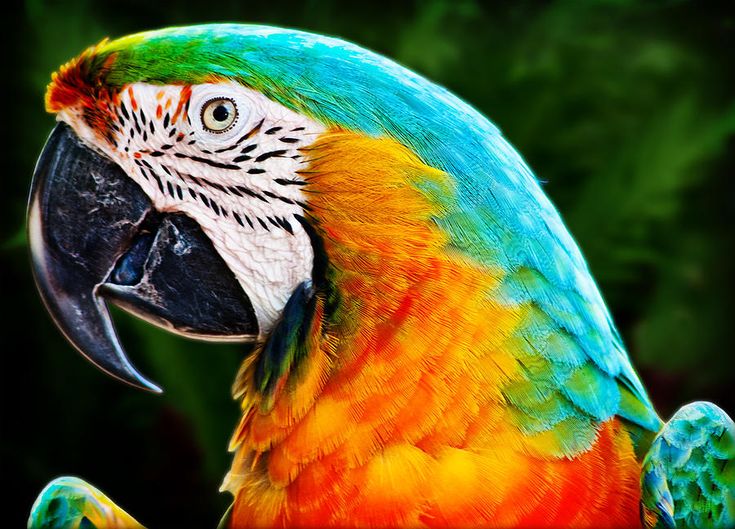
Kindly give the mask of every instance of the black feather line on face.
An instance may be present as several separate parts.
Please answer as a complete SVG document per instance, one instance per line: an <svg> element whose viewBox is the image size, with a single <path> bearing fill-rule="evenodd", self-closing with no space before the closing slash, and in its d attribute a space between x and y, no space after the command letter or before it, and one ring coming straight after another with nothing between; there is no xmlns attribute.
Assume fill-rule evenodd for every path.
<svg viewBox="0 0 735 529"><path fill-rule="evenodd" d="M317 288L324 289L328 288L328 277L329 261L322 238L308 219L300 214L294 214L293 217L299 223L306 233L309 238L311 244L314 257L312 269L312 281Z"/></svg>
<svg viewBox="0 0 735 529"><path fill-rule="evenodd" d="M269 173L265 167L243 167L236 164L244 162L263 163L273 158L284 158L297 159L302 155L289 153L290 148L275 149L257 154L259 143L251 143L241 148L243 142L259 134L273 135L282 130L282 126L274 126L261 133L265 118L233 143L213 151L197 148L200 153L215 156L213 158L177 151L177 144L188 136L182 133L177 135L177 128L172 126L170 114L166 112L162 118L148 119L143 110L131 113L122 102L115 112L120 124L131 123L127 144L138 134L146 141L149 131L154 135L159 125L174 140L163 144L156 150L139 150L137 156L144 155L154 158L172 156L228 171L242 171L250 175L263 175ZM223 185L204 178L184 173L160 163L155 164L165 173L162 178L145 158L134 159L142 177L148 181L153 177L160 192L180 201L187 199L200 202L218 216L229 217L231 213L222 206L206 188L211 188L225 195L254 198L270 205L270 199L290 205L298 205L308 210L303 202L266 190L256 191L243 185ZM285 218L278 215L255 217L256 225L245 213L232 211L232 218L242 227L249 225L252 230L258 225L269 232L274 227L293 235L295 227ZM282 187L303 186L308 183L299 179L275 178L271 180ZM240 149L239 153L232 161L217 159L219 154L227 153ZM283 136L276 139L284 143L298 143L300 138ZM304 131L306 127L295 127L289 132L296 133ZM195 144L197 139L191 139L185 143L187 147Z"/></svg>

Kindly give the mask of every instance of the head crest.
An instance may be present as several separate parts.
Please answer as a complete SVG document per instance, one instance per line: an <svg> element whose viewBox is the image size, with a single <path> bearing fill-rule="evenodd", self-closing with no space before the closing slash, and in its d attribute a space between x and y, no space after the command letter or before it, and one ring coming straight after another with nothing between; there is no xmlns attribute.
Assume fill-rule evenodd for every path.
<svg viewBox="0 0 735 529"><path fill-rule="evenodd" d="M102 84L106 75L115 59L115 54L102 52L109 42L107 38L97 44L88 48L79 55L62 66L58 72L53 73L51 82L47 88L45 99L47 111L55 113L82 102L85 107L95 106L94 100L99 96L100 89L104 88Z"/></svg>

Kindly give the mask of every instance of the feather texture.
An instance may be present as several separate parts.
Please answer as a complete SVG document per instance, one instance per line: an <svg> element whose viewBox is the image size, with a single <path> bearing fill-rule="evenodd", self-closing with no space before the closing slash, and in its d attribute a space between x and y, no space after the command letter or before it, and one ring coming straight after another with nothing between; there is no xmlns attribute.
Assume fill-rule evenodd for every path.
<svg viewBox="0 0 735 529"><path fill-rule="evenodd" d="M735 423L720 409L711 403L695 402L680 409L664 427L653 443L643 463L642 487L644 519L647 527L672 528L722 528L735 526Z"/></svg>
<svg viewBox="0 0 735 529"><path fill-rule="evenodd" d="M338 302L322 325L312 328L309 353L271 407L261 405L268 396L252 390L257 373L251 360L238 378L237 393L243 393L243 420L234 437L235 464L224 486L237 496L231 517L231 527L287 525L291 527L344 526L600 526L603 511L611 526L637 525L639 465L624 426L614 417L619 401L616 382L583 353L555 354L552 348L575 342L568 333L557 333L544 312L528 303L510 304L501 298L506 271L488 266L450 247L451 238L437 221L453 208L450 198L457 196L454 181L448 174L428 166L394 140L336 131L321 138L311 149L307 178L312 222L330 261L323 281L340 294ZM534 340L520 340L521 328L538 334ZM272 347L266 342L257 359ZM608 463L616 472L602 471Z"/></svg>
<svg viewBox="0 0 735 529"><path fill-rule="evenodd" d="M48 484L40 494L33 506L28 523L29 528L36 529L145 529L100 491L82 480L74 477L63 477L55 480Z"/></svg>

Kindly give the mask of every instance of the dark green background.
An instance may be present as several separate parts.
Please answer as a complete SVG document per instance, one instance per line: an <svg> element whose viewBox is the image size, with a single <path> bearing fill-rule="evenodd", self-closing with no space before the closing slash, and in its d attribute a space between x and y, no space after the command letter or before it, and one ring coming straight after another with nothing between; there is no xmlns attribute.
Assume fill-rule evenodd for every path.
<svg viewBox="0 0 735 529"><path fill-rule="evenodd" d="M583 250L618 323L633 360L663 418L691 399L710 399L734 413L733 361L735 174L735 17L729 3L612 1L486 4L437 0L394 5L371 2L198 1L195 7L168 1L51 2L27 0L17 20L7 19L4 80L11 92L5 99L0 250L2 257L2 435L3 527L22 527L35 494L51 478L63 474L81 475L104 490L150 527L214 527L229 498L216 490L230 462L225 446L238 414L228 392L244 348L187 342L120 314L117 320L128 352L142 371L164 386L166 394L158 397L135 391L104 377L66 344L44 311L32 283L24 234L25 201L34 162L54 121L43 109L43 92L52 70L100 38L171 25L210 21L258 22L295 27L346 38L393 58L458 93L497 123L541 178Z"/></svg>

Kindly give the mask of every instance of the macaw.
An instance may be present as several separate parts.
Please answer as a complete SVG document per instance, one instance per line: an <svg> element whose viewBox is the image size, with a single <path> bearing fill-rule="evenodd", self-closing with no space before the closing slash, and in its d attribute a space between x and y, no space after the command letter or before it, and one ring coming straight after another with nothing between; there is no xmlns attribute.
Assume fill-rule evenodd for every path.
<svg viewBox="0 0 735 529"><path fill-rule="evenodd" d="M233 463L221 487L235 498L221 525L228 528L293 527L730 527L735 521L735 426L726 413L712 403L690 403L664 424L653 408L580 251L526 163L487 118L447 90L381 56L342 40L298 31L251 25L204 25L145 32L92 46L52 75L45 106L59 121L38 160L31 192L28 227L35 278L43 300L61 331L84 356L109 374L141 389L161 391L129 362L117 338L106 304L110 302L173 332L204 339L253 341L232 388L243 412L230 441ZM79 478L60 478L44 489L31 510L29 528L142 527L99 491Z"/></svg>

